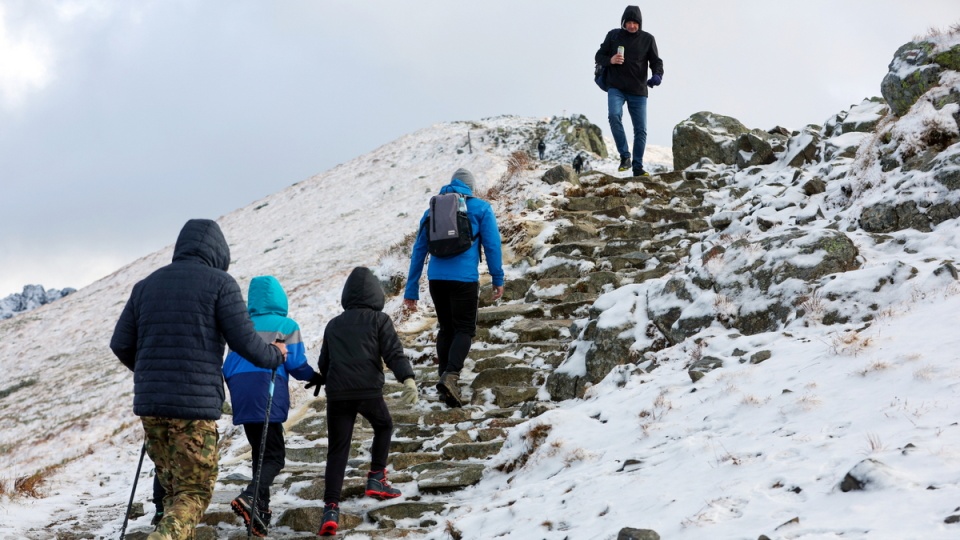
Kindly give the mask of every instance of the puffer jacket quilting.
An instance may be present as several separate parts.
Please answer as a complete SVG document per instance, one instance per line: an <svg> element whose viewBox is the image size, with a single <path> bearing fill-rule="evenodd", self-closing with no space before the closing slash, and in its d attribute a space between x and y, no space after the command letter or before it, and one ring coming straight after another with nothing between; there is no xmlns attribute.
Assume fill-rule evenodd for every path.
<svg viewBox="0 0 960 540"><path fill-rule="evenodd" d="M255 332L238 285L227 272L230 260L229 247L219 227L213 220L189 220L181 231L175 247L172 263L157 270L135 285L116 325L110 346L120 361L134 372L134 411L135 415L187 419L219 419L224 398L223 378L221 373L225 344L265 368L272 369L283 362L283 357L277 349L265 343Z"/></svg>

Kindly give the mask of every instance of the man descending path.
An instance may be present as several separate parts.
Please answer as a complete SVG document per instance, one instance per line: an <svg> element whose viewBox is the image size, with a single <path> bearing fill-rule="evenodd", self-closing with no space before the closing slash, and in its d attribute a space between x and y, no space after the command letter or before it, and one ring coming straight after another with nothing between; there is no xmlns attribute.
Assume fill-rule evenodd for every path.
<svg viewBox="0 0 960 540"><path fill-rule="evenodd" d="M502 267L501 239L493 209L488 202L473 196L475 181L472 173L460 167L454 174L450 183L440 188L440 194L455 193L463 197L466 211L474 238L468 249L457 255L446 257L431 255L427 271L430 293L434 303L439 327L436 345L440 379L436 389L449 407L461 407L462 401L458 380L475 335L478 309L479 277L478 267L481 257L481 247L486 257L488 270L492 279L494 301L503 295L504 275ZM428 220L431 214L429 208L421 218L419 232L413 247L404 298L405 309L415 312L419 293L419 282L428 250Z"/></svg>
<svg viewBox="0 0 960 540"><path fill-rule="evenodd" d="M642 16L638 6L628 6L623 13L620 28L609 31L595 56L595 62L607 68L608 117L611 129L620 157L619 171L632 170L634 176L646 176L647 172L643 168L643 158L646 142L646 109L648 88L660 85L664 74L663 63L659 55L655 39L652 35L642 30ZM624 103L630 114L633 130L633 153L631 157L622 121ZM647 80L648 66L653 75Z"/></svg>

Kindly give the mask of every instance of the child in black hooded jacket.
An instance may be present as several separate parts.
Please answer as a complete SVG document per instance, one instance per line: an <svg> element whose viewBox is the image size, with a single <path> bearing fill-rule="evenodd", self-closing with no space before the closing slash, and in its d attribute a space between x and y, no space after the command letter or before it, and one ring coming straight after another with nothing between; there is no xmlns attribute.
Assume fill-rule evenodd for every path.
<svg viewBox="0 0 960 540"><path fill-rule="evenodd" d="M405 355L390 317L382 311L384 304L384 293L378 280L368 268L356 267L347 279L341 297L341 303L345 311L330 321L326 326L317 368L326 386L328 442L327 464L325 474L324 512L319 535L324 536L335 535L338 527L340 496L357 413L367 419L374 431L371 453L371 469L367 477L366 495L382 500L399 497L402 493L387 482L385 469L393 430L392 419L383 396L384 375L383 368L384 363L404 385L401 402L412 406L418 399L418 391L411 366ZM315 395L320 392L317 385Z"/></svg>

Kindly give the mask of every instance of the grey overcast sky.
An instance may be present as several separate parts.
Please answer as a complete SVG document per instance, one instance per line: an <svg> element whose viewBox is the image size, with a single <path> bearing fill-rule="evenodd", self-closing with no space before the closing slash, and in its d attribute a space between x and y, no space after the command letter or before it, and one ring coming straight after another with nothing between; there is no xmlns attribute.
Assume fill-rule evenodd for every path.
<svg viewBox="0 0 960 540"><path fill-rule="evenodd" d="M82 287L133 260L173 242L184 220L195 217L215 218L433 123L509 114L533 117L580 113L607 131L605 95L591 83L594 54L607 31L617 26L627 2L603 0L366 1L354 0L0 0L0 298L34 282L49 288ZM652 91L648 104L648 144L670 146L673 126L696 112L706 110L736 117L749 127L800 126L817 123L866 97L879 95L880 82L897 47L933 28L945 29L960 21L958 0L735 0L640 1L645 30L655 35L665 66L664 84Z"/></svg>

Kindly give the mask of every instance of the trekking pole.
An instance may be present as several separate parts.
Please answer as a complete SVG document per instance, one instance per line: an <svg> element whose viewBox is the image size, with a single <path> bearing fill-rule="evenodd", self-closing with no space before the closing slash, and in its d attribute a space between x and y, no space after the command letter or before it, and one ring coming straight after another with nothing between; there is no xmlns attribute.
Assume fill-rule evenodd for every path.
<svg viewBox="0 0 960 540"><path fill-rule="evenodd" d="M144 458L146 451L146 440L145 439L142 447L130 497L120 533L120 540L123 540L128 523L129 515L131 511L136 489Z"/></svg>
<svg viewBox="0 0 960 540"><path fill-rule="evenodd" d="M260 482L260 474L262 470L262 465L264 457L269 425L271 405L274 392L275 380L278 369L273 369L268 394L263 432L261 439L261 443L257 466L257 470L254 481L254 496L251 511L251 518L248 527L247 536L248 540L251 538L254 520L259 518L259 512L258 505ZM281 337L277 337L276 341L282 342L285 340Z"/></svg>

